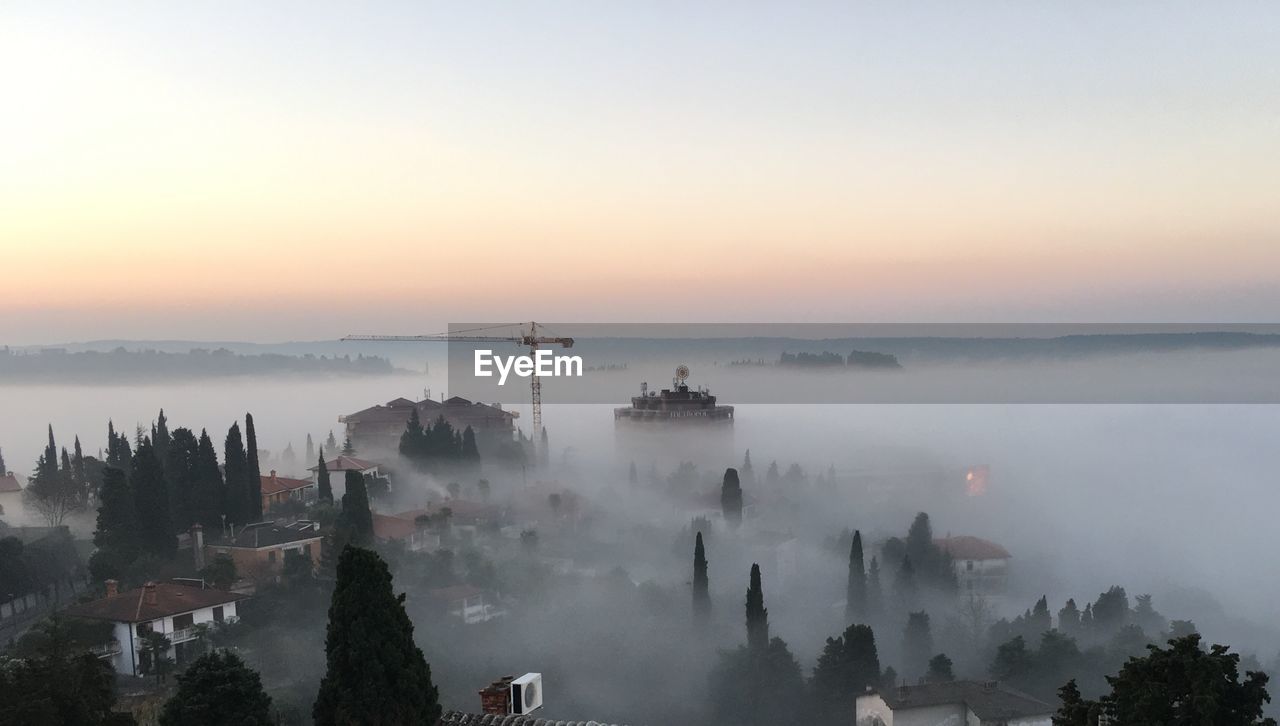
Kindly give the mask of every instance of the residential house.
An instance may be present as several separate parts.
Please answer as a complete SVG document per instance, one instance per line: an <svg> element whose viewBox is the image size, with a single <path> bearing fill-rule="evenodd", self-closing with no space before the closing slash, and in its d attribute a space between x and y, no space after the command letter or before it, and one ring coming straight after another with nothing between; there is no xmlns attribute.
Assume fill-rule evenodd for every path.
<svg viewBox="0 0 1280 726"><path fill-rule="evenodd" d="M0 518L6 519L10 525L19 523L25 515L25 509L23 501L23 487L17 476L12 472L0 472Z"/></svg>
<svg viewBox="0 0 1280 726"><path fill-rule="evenodd" d="M337 492L341 492L344 479L347 471L354 471L367 476L378 476L379 470L378 464L352 456L340 455L325 462L325 467L331 478ZM319 464L309 468L313 478L318 474Z"/></svg>
<svg viewBox="0 0 1280 726"><path fill-rule="evenodd" d="M429 590L427 594L429 599L438 606L443 608L448 615L460 618L467 625L482 623L508 614L487 601L484 591L467 583L451 586Z"/></svg>
<svg viewBox="0 0 1280 726"><path fill-rule="evenodd" d="M945 724L959 726L1050 726L1056 707L996 682L956 681L867 691L856 699L854 719L855 726L939 726Z"/></svg>
<svg viewBox="0 0 1280 726"><path fill-rule="evenodd" d="M934 540L934 544L952 558L960 594L994 598L1002 597L1006 590L1011 554L999 544L974 536L949 536L945 538Z"/></svg>
<svg viewBox="0 0 1280 726"><path fill-rule="evenodd" d="M99 657L109 659L116 671L123 674L140 675L149 669L150 655L144 649L143 637L148 633L160 633L169 639L171 645L166 655L180 665L203 653L201 625L228 622L237 618L237 603L247 596L241 594L205 587L201 581L193 581L189 584L148 582L141 588L119 593L116 580L107 580L105 597L68 607L64 612L68 615L113 623L113 640L94 649Z"/></svg>
<svg viewBox="0 0 1280 726"><path fill-rule="evenodd" d="M265 522L250 525L204 545L203 552L205 559L209 561L220 555L230 556L235 564L238 575L252 580L273 579L282 572L286 556L291 554L305 556L311 561L313 569L319 566L323 536L319 531L319 524L308 520L302 520L288 525Z"/></svg>
<svg viewBox="0 0 1280 726"><path fill-rule="evenodd" d="M374 536L380 540L402 542L409 551L434 551L440 548L441 539L439 533L429 532L424 523L411 516L372 513Z"/></svg>
<svg viewBox="0 0 1280 726"><path fill-rule="evenodd" d="M345 424L347 436L358 450L395 452L412 413L416 409L423 424L429 426L442 417L457 430L461 431L470 426L478 439L484 441L511 441L514 434L516 413L503 410L500 406L484 404L456 396L442 401L427 399L416 402L400 398L350 414L339 416L339 422Z"/></svg>
<svg viewBox="0 0 1280 726"><path fill-rule="evenodd" d="M278 476L276 471L272 470L269 476L260 476L261 484L262 508L264 512L270 512L273 508L286 502L293 501L305 504L314 500L316 495L314 481L309 479L300 479Z"/></svg>

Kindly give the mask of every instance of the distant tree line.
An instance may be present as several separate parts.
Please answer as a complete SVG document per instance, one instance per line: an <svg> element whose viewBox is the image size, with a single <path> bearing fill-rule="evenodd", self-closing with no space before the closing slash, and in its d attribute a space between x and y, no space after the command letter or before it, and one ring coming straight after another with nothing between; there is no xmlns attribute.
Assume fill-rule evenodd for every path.
<svg viewBox="0 0 1280 726"><path fill-rule="evenodd" d="M0 378L13 382L87 381L92 382L116 382L141 380L198 378L243 375L303 374L348 375L386 375L397 371L388 359L376 356L332 356L265 354L239 354L226 349L194 349L184 354L151 350L127 350L121 347L108 352L100 351L65 352L60 351L19 352L0 347Z"/></svg>
<svg viewBox="0 0 1280 726"><path fill-rule="evenodd" d="M779 365L801 367L836 367L897 369L902 367L895 355L884 353L854 350L847 357L837 353L826 351L819 353L800 352L796 353L784 352L780 355Z"/></svg>

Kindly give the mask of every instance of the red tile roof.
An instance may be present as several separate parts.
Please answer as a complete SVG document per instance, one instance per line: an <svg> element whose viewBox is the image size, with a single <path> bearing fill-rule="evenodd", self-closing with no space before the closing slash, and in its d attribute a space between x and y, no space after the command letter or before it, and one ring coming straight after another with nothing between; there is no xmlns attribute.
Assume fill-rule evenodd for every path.
<svg viewBox="0 0 1280 726"><path fill-rule="evenodd" d="M432 599L441 602L448 602L450 603L484 594L482 590L474 586L467 584L458 584L452 586L437 588L428 591L427 595Z"/></svg>
<svg viewBox="0 0 1280 726"><path fill-rule="evenodd" d="M9 472L0 475L0 493L9 493L22 491L22 486L15 474Z"/></svg>
<svg viewBox="0 0 1280 726"><path fill-rule="evenodd" d="M1011 555L1004 547L991 541L971 536L956 536L934 540L934 544L950 555L954 560L985 560L1010 559Z"/></svg>
<svg viewBox="0 0 1280 726"><path fill-rule="evenodd" d="M413 517L408 518L375 513L372 515L374 534L377 538L387 540L399 540L408 538L418 529Z"/></svg>
<svg viewBox="0 0 1280 726"><path fill-rule="evenodd" d="M282 477L274 474L269 476L261 476L261 493L264 495L269 495L292 491L315 485L311 480Z"/></svg>
<svg viewBox="0 0 1280 726"><path fill-rule="evenodd" d="M153 586L155 590L155 603L147 603L146 588L139 588L89 602L72 605L65 610L65 614L94 619L133 623L144 622L237 601L246 597L241 594L220 590L168 583L158 583Z"/></svg>
<svg viewBox="0 0 1280 726"><path fill-rule="evenodd" d="M377 468L378 464L354 457L341 455L333 459L325 462L326 470L331 473L342 471L353 470L362 472ZM319 465L310 467L309 471L318 472Z"/></svg>

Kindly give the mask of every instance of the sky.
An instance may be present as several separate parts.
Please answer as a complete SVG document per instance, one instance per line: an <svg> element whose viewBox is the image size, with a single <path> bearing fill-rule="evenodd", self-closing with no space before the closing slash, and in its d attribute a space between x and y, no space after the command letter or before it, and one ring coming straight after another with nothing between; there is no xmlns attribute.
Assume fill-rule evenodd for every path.
<svg viewBox="0 0 1280 726"><path fill-rule="evenodd" d="M1280 5L1266 2L966 3L543 2L515 3L134 2L120 3L5 2L0 17L0 346L106 339L327 340L350 332L435 333L451 321L1078 321L1273 322L1280 295Z"/></svg>

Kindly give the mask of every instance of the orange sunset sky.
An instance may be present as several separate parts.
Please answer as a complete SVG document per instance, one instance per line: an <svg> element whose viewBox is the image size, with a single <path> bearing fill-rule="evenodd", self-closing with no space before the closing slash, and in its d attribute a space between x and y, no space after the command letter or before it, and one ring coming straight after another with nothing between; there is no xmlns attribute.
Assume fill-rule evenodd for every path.
<svg viewBox="0 0 1280 726"><path fill-rule="evenodd" d="M353 332L435 332L451 320L716 321L1274 321L1280 298L1280 4L1208 4L890 3L414 3L99 3L18 2L0 11L0 344L38 344L102 338L322 339Z"/></svg>

